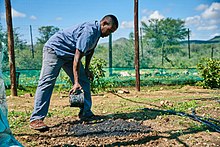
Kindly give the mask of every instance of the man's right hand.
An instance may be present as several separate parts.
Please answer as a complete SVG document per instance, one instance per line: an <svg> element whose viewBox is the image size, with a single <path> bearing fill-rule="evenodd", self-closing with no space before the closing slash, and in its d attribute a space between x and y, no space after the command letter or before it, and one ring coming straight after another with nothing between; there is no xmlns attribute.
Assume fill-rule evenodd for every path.
<svg viewBox="0 0 220 147"><path fill-rule="evenodd" d="M77 90L81 90L82 88L80 84L79 83L75 83L72 88L69 92L69 95L72 94Z"/></svg>

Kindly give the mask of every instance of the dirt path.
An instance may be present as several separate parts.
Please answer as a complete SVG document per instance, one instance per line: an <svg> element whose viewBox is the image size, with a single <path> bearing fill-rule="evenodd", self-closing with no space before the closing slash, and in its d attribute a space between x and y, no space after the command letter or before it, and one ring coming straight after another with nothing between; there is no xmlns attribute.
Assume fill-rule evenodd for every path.
<svg viewBox="0 0 220 147"><path fill-rule="evenodd" d="M204 116L220 120L220 90L208 90L190 86L186 86L178 89L172 89L169 87L161 87L156 89L147 87L142 88L141 92L137 92L132 87L125 90L121 89L117 89L116 92L111 92L93 96L93 110L95 114L105 116L102 119L88 123L83 123L78 120L77 115L79 111L78 108L70 108L68 102L68 98L66 93L59 94L55 92L52 98L49 114L45 121L50 127L49 132L38 132L29 129L28 124L29 116L33 108L33 97L22 96L8 99L9 111L10 111L9 118L12 130L16 138L25 146L99 146L153 146L151 147L160 146L162 147L167 146L199 146L220 146L220 134L199 123L188 118L175 115L166 114L158 110L162 110L173 109L183 111L187 113L191 113L191 108L196 108L197 115ZM142 109L144 108L150 108L158 111L154 111L147 109Z"/></svg>

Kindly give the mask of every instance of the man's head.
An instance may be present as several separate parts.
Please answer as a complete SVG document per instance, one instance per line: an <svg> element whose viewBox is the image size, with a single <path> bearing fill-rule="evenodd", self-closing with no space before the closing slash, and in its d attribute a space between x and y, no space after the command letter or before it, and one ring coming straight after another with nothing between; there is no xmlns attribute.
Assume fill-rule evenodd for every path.
<svg viewBox="0 0 220 147"><path fill-rule="evenodd" d="M118 22L117 18L113 15L108 15L104 16L100 22L101 26L101 37L106 37L112 33L117 30L118 26Z"/></svg>

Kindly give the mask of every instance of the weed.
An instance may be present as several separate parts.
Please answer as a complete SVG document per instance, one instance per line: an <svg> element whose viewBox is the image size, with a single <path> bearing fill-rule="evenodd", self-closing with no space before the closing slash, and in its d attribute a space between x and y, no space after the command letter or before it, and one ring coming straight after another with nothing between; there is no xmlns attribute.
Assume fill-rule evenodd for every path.
<svg viewBox="0 0 220 147"><path fill-rule="evenodd" d="M195 122L192 122L188 125L190 125L190 130L195 131L202 131L206 130L207 132L208 128L207 126L203 124L199 124Z"/></svg>
<svg viewBox="0 0 220 147"><path fill-rule="evenodd" d="M8 117L9 123L11 128L14 129L24 127L27 123L30 117L31 113L32 112L24 112L16 111L12 110L14 111L9 112Z"/></svg>
<svg viewBox="0 0 220 147"><path fill-rule="evenodd" d="M196 108L197 106L197 102L194 100L190 100L192 101L185 102L181 102L177 103L176 107L175 105L171 107L172 106L166 106L165 104L164 108L169 109L176 111L186 112L188 110L192 108Z"/></svg>

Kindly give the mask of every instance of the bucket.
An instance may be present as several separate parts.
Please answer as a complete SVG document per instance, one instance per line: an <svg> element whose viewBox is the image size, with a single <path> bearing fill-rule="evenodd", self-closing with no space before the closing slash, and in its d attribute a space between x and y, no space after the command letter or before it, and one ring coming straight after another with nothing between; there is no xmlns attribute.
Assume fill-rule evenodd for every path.
<svg viewBox="0 0 220 147"><path fill-rule="evenodd" d="M71 107L78 107L83 108L84 106L84 91L82 90L76 90L75 92L69 95L70 108Z"/></svg>

